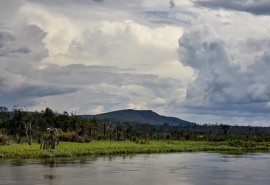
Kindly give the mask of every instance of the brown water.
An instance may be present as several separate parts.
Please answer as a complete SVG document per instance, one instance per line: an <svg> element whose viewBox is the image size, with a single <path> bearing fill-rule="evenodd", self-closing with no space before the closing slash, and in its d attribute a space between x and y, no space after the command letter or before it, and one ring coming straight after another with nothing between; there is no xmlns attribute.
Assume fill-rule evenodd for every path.
<svg viewBox="0 0 270 185"><path fill-rule="evenodd" d="M86 184L97 185L255 185L270 185L270 153L257 153L238 155L231 155L211 153L176 153L172 154L153 154L149 155L121 156L92 158L68 159L34 160L0 160L0 185L40 185L44 184L59 185L82 185Z"/></svg>

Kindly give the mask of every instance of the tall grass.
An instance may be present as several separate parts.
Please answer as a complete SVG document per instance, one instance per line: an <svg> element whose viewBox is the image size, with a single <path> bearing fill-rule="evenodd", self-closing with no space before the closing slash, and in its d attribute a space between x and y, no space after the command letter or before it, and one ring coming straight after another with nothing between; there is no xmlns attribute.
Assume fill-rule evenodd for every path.
<svg viewBox="0 0 270 185"><path fill-rule="evenodd" d="M87 156L92 155L103 155L126 154L151 153L185 152L208 151L229 151L234 152L263 150L264 151L270 151L270 143L268 142L257 143L241 142L217 142L193 141L152 141L148 144L138 144L133 142L125 141L120 142L114 141L94 141L90 143L83 143L61 142L60 143L55 150L48 149L48 150L39 149L39 144L33 143L31 146L26 143L14 145L0 146L0 158L42 158L65 157Z"/></svg>

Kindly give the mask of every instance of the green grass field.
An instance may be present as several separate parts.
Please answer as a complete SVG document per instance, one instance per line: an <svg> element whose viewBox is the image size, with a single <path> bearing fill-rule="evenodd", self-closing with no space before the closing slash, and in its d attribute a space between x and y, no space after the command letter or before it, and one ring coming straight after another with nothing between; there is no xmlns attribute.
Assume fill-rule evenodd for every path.
<svg viewBox="0 0 270 185"><path fill-rule="evenodd" d="M90 156L91 155L105 155L128 154L158 153L185 152L213 151L224 152L240 152L259 151L263 151L270 152L270 142L262 142L258 143L252 142L242 142L238 141L232 142L216 142L192 141L152 141L148 144L138 144L133 142L127 141L118 142L116 141L94 141L89 143L82 143L60 142L59 146L55 150L47 149L48 150L39 149L39 144L33 143L31 146L26 143L13 145L0 146L0 158L42 158L65 157Z"/></svg>

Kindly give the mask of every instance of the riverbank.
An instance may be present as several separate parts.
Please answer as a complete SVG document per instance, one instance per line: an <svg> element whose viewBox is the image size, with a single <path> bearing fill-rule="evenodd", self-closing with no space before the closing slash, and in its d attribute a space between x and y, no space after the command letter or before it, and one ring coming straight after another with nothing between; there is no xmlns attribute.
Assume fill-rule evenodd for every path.
<svg viewBox="0 0 270 185"><path fill-rule="evenodd" d="M131 154L156 153L188 152L212 151L229 152L240 152L263 151L270 152L270 142L244 142L238 141L216 142L194 141L152 141L148 144L138 144L133 142L127 141L111 141L95 141L88 143L82 143L60 142L59 146L54 150L47 150L39 149L39 144L33 143L31 146L26 143L13 145L4 146L0 146L0 158L19 158L23 159L32 158L42 158L65 157L76 157L80 156L101 155Z"/></svg>

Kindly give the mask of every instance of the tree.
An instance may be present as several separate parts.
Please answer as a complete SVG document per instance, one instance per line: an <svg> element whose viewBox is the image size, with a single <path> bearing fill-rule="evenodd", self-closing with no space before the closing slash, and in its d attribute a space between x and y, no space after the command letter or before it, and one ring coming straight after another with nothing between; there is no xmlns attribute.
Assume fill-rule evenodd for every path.
<svg viewBox="0 0 270 185"><path fill-rule="evenodd" d="M16 142L19 143L20 143L22 134L23 132L23 119L25 115L25 113L20 109L14 109L13 116L11 120L9 120L8 128L7 128L9 132L9 134L17 136L16 137Z"/></svg>
<svg viewBox="0 0 270 185"><path fill-rule="evenodd" d="M1 107L0 105L0 128L4 128L8 120L9 115L8 110L6 107Z"/></svg>
<svg viewBox="0 0 270 185"><path fill-rule="evenodd" d="M71 128L71 129L74 134L73 137L73 141L77 142L78 140L78 130L79 124L81 120L80 120L79 116L73 115L72 113L71 118L69 123Z"/></svg>
<svg viewBox="0 0 270 185"><path fill-rule="evenodd" d="M125 122L123 125L123 133L124 131L123 136L124 136L123 140L125 141L127 136L128 124Z"/></svg>
<svg viewBox="0 0 270 185"><path fill-rule="evenodd" d="M61 114L57 114L56 117L56 126L59 128L63 128L61 129L65 132L67 132L68 128L68 123L69 125L70 118L67 112L65 111Z"/></svg>
<svg viewBox="0 0 270 185"><path fill-rule="evenodd" d="M224 124L220 124L220 126L223 131L225 139L227 138L227 134L230 127L230 125Z"/></svg>
<svg viewBox="0 0 270 185"><path fill-rule="evenodd" d="M79 135L82 142L87 142L91 141L91 129L92 127L91 120L84 119L80 118L79 125L80 132L79 130L78 135Z"/></svg>
<svg viewBox="0 0 270 185"><path fill-rule="evenodd" d="M9 120L9 123L7 128L9 132L9 134L17 136L16 137L16 142L19 143L21 142L21 139L24 134L26 134L27 142L28 140L29 145L31 145L32 139L32 132L33 134L32 123L30 117L26 112L21 109L18 109L17 106L14 110L13 116L11 120Z"/></svg>
<svg viewBox="0 0 270 185"><path fill-rule="evenodd" d="M55 127L55 122L56 118L55 120L56 115L50 108L46 108L44 112L43 111L43 115L47 123L48 127Z"/></svg>
<svg viewBox="0 0 270 185"><path fill-rule="evenodd" d="M106 122L103 122L103 139L106 140Z"/></svg>
<svg viewBox="0 0 270 185"><path fill-rule="evenodd" d="M93 118L89 120L88 128L90 137L92 138L93 136L95 139L96 136L96 132L98 128L97 119L95 118Z"/></svg>
<svg viewBox="0 0 270 185"><path fill-rule="evenodd" d="M109 128L109 132L110 136L109 134L110 138L110 143L112 140L112 136L113 128L114 124L111 122L108 123Z"/></svg>
<svg viewBox="0 0 270 185"><path fill-rule="evenodd" d="M28 115L24 118L23 122L24 126L24 129L29 146L30 145L32 144L32 133L33 135L32 123L30 115Z"/></svg>

